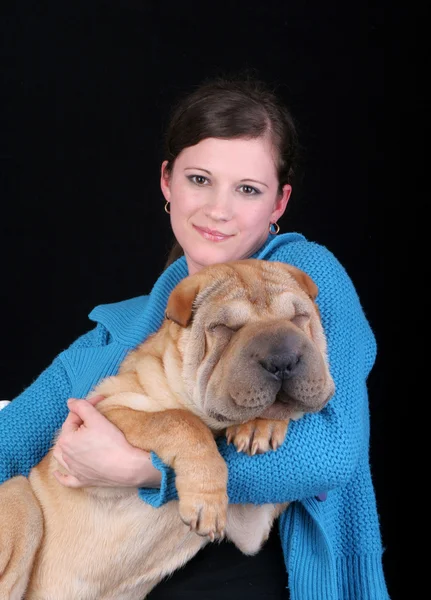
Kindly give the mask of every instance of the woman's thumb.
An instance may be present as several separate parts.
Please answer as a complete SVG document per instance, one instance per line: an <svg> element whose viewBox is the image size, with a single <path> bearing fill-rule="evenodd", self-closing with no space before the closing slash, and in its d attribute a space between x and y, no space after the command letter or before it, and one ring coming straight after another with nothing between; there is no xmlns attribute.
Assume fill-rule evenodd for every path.
<svg viewBox="0 0 431 600"><path fill-rule="evenodd" d="M106 398L106 397L100 394L96 395L90 396L86 398L86 401L90 403L94 406L99 402L104 399Z"/></svg>
<svg viewBox="0 0 431 600"><path fill-rule="evenodd" d="M85 400L70 399L67 403L69 410L79 416L83 423L88 423L100 416L101 416L99 412L89 401Z"/></svg>

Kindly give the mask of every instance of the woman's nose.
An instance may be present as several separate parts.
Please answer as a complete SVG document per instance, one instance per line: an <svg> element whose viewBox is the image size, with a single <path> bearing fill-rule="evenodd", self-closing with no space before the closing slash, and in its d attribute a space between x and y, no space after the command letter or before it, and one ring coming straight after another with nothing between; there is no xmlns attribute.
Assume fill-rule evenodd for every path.
<svg viewBox="0 0 431 600"><path fill-rule="evenodd" d="M222 220L226 221L232 219L233 209L233 204L228 192L224 191L219 191L211 194L210 198L205 206L205 214L210 218L216 221L218 220Z"/></svg>

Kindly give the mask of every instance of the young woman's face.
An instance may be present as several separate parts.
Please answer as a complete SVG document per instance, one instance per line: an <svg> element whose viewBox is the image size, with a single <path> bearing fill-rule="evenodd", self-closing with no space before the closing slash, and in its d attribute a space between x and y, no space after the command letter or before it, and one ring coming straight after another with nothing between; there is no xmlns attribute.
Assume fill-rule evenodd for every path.
<svg viewBox="0 0 431 600"><path fill-rule="evenodd" d="M162 164L161 188L166 200L170 202L170 214L173 231L185 254L190 275L206 265L249 257L255 253L267 239L270 223L276 222L284 212L291 192L291 185L285 185L280 195L273 147L267 138L223 140L225 139L208 138L191 147L184 149L176 159L171 174L166 169L167 160Z"/></svg>

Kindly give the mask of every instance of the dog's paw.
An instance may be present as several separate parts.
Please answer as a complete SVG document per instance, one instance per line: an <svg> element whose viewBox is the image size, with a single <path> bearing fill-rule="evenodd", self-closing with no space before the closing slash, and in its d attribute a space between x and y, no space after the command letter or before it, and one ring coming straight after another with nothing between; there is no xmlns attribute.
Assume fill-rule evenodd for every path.
<svg viewBox="0 0 431 600"><path fill-rule="evenodd" d="M250 455L261 454L268 452L270 450L275 450L280 447L285 438L288 426L288 421L261 419L258 418L239 425L228 427L226 431L226 436L228 444L233 443L239 452L244 452Z"/></svg>
<svg viewBox="0 0 431 600"><path fill-rule="evenodd" d="M223 538L225 534L227 515L228 498L225 490L219 492L205 493L192 493L183 495L180 499L179 506L180 516L183 522L199 535L204 536L208 536L212 542L217 538Z"/></svg>

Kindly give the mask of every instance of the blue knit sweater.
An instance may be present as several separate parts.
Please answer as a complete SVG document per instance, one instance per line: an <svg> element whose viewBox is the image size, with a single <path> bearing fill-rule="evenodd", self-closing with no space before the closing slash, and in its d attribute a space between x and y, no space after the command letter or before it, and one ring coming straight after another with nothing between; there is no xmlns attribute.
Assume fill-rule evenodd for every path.
<svg viewBox="0 0 431 600"><path fill-rule="evenodd" d="M228 492L231 503L268 503L294 501L280 519L279 525L292 600L388 600L382 565L382 543L369 462L369 411L366 380L375 360L376 350L375 340L351 280L335 257L324 247L293 233L270 237L255 257L286 262L301 268L311 276L319 287L318 302L327 336L330 367L336 387L336 394L322 411L291 423L285 443L278 451L252 457L237 452L222 439L218 444L229 470ZM161 275L149 295L95 308L89 316L97 325L59 355L47 369L9 405L0 412L0 482L18 474L26 475L48 450L54 435L67 415L66 400L70 397L84 397L102 378L116 373L120 363L129 350L145 339L161 325L168 296L177 283L188 274L185 258L180 258ZM176 497L175 475L153 454L153 462L163 472L161 489L140 489L140 497L156 507ZM323 491L327 492L326 501L320 501L315 497Z"/></svg>

